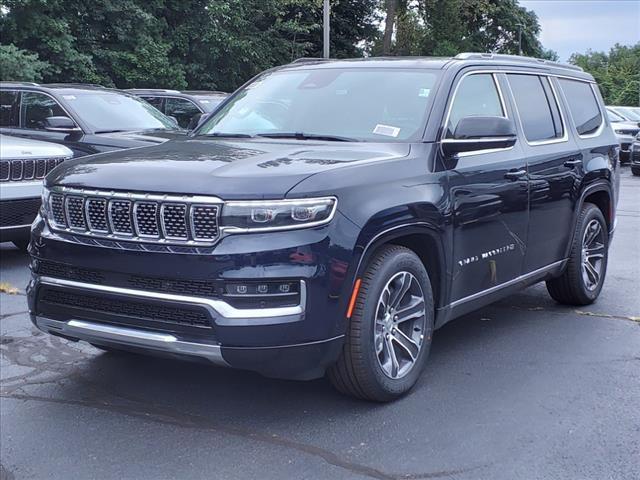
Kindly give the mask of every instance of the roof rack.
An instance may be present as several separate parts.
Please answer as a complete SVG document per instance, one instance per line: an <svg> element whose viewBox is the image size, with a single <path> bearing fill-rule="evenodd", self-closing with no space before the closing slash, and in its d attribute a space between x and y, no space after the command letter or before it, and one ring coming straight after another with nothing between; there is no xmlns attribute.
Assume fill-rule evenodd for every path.
<svg viewBox="0 0 640 480"><path fill-rule="evenodd" d="M181 93L180 91L172 89L150 88L134 88L130 89L126 89L125 91L130 92L157 92L168 93L172 93L176 94Z"/></svg>
<svg viewBox="0 0 640 480"><path fill-rule="evenodd" d="M576 71L584 71L581 67L574 65L536 58L517 55L500 54L490 53L464 52L457 55L452 58L459 60L506 60L532 64L533 63L568 69Z"/></svg>
<svg viewBox="0 0 640 480"><path fill-rule="evenodd" d="M18 81L0 81L0 84L6 84L21 85L34 86L38 86L39 84L34 82Z"/></svg>
<svg viewBox="0 0 640 480"><path fill-rule="evenodd" d="M200 95L230 95L228 94L230 93L221 91L213 90L183 90L182 92L183 94Z"/></svg>
<svg viewBox="0 0 640 480"><path fill-rule="evenodd" d="M291 64L301 63L312 62L326 62L334 60L332 59L317 57L301 57L292 61Z"/></svg>
<svg viewBox="0 0 640 480"><path fill-rule="evenodd" d="M104 88L109 88L102 85L90 83L72 82L66 82L62 83L56 83L40 84L40 86L49 87L70 87L72 88L76 87L81 87Z"/></svg>

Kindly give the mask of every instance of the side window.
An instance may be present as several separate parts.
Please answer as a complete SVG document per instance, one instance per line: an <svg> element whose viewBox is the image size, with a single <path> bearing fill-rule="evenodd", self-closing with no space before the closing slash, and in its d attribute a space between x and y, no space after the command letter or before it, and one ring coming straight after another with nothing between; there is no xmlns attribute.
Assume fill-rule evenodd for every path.
<svg viewBox="0 0 640 480"><path fill-rule="evenodd" d="M552 140L563 136L563 129L559 109L553 94L547 78L529 74L507 74L508 78L524 133L528 142L538 142Z"/></svg>
<svg viewBox="0 0 640 480"><path fill-rule="evenodd" d="M0 93L0 127L19 127L19 91L2 90Z"/></svg>
<svg viewBox="0 0 640 480"><path fill-rule="evenodd" d="M585 82L565 79L559 79L559 83L562 89L568 104L569 109L579 135L587 135L596 132L602 123L603 119L597 100L590 84Z"/></svg>
<svg viewBox="0 0 640 480"><path fill-rule="evenodd" d="M165 114L168 116L173 116L177 120L180 127L187 128L191 119L196 114L201 112L191 101L179 98L167 98L165 102Z"/></svg>
<svg viewBox="0 0 640 480"><path fill-rule="evenodd" d="M44 120L49 117L56 116L67 116L66 113L54 99L44 94L37 92L32 92L22 91L21 102L21 124L23 128L40 129L44 129Z"/></svg>
<svg viewBox="0 0 640 480"><path fill-rule="evenodd" d="M450 112L447 127L446 137L452 137L459 121L466 116L505 116L493 75L489 74L473 74L464 78L459 85L456 92Z"/></svg>
<svg viewBox="0 0 640 480"><path fill-rule="evenodd" d="M162 112L163 110L163 105L162 107L163 102L163 98L161 97L147 97L145 96L141 98L150 104L154 107Z"/></svg>

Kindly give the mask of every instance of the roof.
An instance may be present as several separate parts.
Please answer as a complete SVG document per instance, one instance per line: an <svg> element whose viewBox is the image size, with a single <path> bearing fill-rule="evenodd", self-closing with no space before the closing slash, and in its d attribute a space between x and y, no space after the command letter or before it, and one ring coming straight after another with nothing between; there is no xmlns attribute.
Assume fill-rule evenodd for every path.
<svg viewBox="0 0 640 480"><path fill-rule="evenodd" d="M513 55L469 52L459 54L454 57L372 57L353 59L337 59L301 58L281 68L292 69L303 68L312 64L316 68L333 68L337 66L350 67L380 67L393 65L394 68L414 68L437 69L462 68L466 66L511 67L519 69L523 67L539 71L593 81L593 77L577 66L543 59Z"/></svg>

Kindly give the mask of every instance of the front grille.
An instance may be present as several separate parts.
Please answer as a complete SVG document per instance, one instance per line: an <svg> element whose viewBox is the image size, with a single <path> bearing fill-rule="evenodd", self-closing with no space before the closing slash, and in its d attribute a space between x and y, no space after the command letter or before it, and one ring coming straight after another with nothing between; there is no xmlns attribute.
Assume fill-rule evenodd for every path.
<svg viewBox="0 0 640 480"><path fill-rule="evenodd" d="M7 200L3 200L0 204L0 227L9 227L27 225L31 224L35 218L40 208L40 198L29 198L31 199Z"/></svg>
<svg viewBox="0 0 640 480"><path fill-rule="evenodd" d="M220 200L208 197L171 196L167 195L90 191L64 188L50 192L49 207L54 229L70 230L76 233L105 238L119 238L142 242L155 242L169 244L210 245L217 240L219 233L218 221L221 205Z"/></svg>
<svg viewBox="0 0 640 480"><path fill-rule="evenodd" d="M65 157L57 157L53 158L21 159L4 159L0 160L0 182L7 182L43 179L47 174L66 159Z"/></svg>
<svg viewBox="0 0 640 480"><path fill-rule="evenodd" d="M95 284L101 284L104 282L105 276L101 271L79 267L73 267L65 264L54 262L37 260L36 266L37 264L36 273L49 277L59 278Z"/></svg>
<svg viewBox="0 0 640 480"><path fill-rule="evenodd" d="M129 299L116 298L88 293L50 288L43 288L39 296L39 305L43 303L60 306L66 308L76 308L92 312L144 319L194 327L211 328L210 318L202 308L189 308L167 304Z"/></svg>

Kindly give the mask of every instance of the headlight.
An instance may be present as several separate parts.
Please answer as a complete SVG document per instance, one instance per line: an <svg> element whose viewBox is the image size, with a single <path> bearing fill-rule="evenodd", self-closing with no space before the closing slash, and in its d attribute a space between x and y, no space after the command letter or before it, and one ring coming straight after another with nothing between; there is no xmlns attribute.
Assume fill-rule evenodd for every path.
<svg viewBox="0 0 640 480"><path fill-rule="evenodd" d="M252 232L286 230L316 226L328 223L333 218L338 200L332 197L325 198L303 199L268 201L231 201L224 204L222 212L222 227L229 233Z"/></svg>

